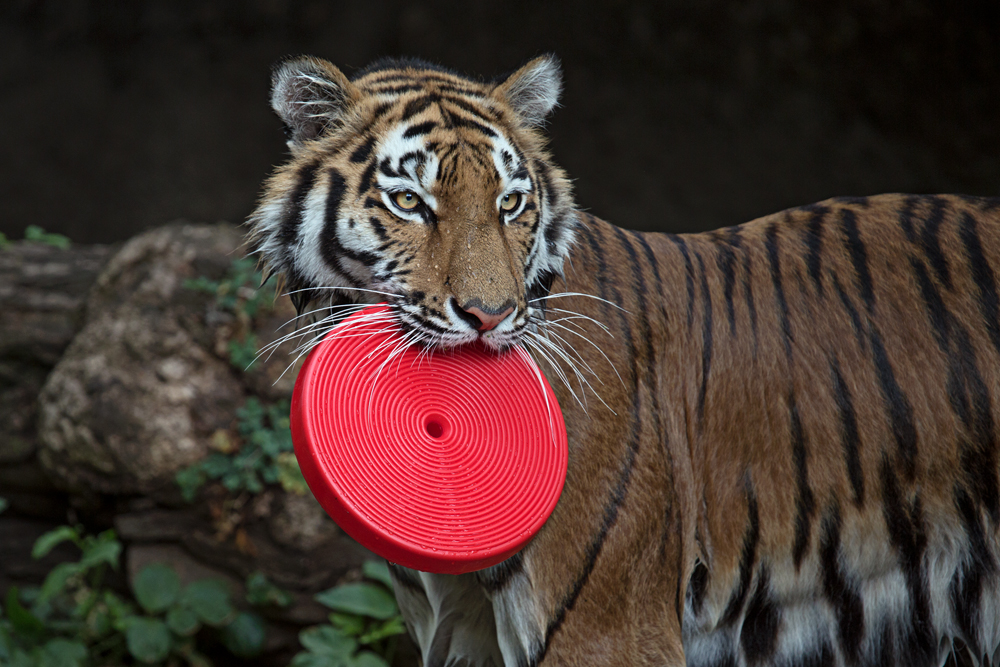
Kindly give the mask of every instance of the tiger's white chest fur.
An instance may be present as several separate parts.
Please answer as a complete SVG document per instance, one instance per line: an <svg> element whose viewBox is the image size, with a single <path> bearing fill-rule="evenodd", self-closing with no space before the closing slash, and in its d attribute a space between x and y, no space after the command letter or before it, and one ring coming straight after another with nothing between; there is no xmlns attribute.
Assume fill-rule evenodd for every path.
<svg viewBox="0 0 1000 667"><path fill-rule="evenodd" d="M500 589L489 592L478 574L448 575L420 572L395 566L391 568L397 600L406 618L410 633L418 642L424 667L452 665L495 667L533 664L542 645L542 616L533 598L530 582L523 572L512 574Z"/></svg>

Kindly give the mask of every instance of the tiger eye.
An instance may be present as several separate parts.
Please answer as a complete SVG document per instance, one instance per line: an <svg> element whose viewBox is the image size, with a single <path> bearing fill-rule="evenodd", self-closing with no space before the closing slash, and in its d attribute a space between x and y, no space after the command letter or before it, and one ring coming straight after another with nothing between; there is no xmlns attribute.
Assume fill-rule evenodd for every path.
<svg viewBox="0 0 1000 667"><path fill-rule="evenodd" d="M512 193L504 196L500 202L500 207L501 211L508 212L515 210L519 206L522 194L518 193Z"/></svg>
<svg viewBox="0 0 1000 667"><path fill-rule="evenodd" d="M409 191L395 193L393 196L394 203L401 209L409 211L415 209L420 202L420 198L414 193Z"/></svg>

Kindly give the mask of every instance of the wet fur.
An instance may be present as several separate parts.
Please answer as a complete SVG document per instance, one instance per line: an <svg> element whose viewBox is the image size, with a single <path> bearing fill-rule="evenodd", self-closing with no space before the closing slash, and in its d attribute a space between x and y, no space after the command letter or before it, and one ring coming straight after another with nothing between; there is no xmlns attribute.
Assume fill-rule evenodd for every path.
<svg viewBox="0 0 1000 667"><path fill-rule="evenodd" d="M481 285L457 296L497 304L509 299L535 311L505 345L560 319L559 308L591 318L574 320L580 337L563 332L594 372L594 389L575 385L580 405L546 359L539 360L559 396L569 433L570 465L565 491L549 522L523 552L495 568L456 577L394 569L397 596L426 665L941 665L959 639L973 659L992 658L1000 645L997 436L1000 347L1000 305L996 275L1000 262L1000 199L893 195L831 200L707 234L679 236L628 232L572 209L564 177L549 161L536 127L551 101L521 74L505 82L483 83L456 77L454 85L503 92L488 103L506 137L539 166L532 174L537 206L558 223L544 267L528 258L539 237L453 215L441 215L452 231L477 228L464 251L443 239L434 247L411 240L428 231L415 225L394 227L388 242L430 253L456 253L498 280L517 279L494 290ZM385 136L403 122L397 112L427 91L421 76L453 77L412 63L375 67L352 83L322 61L309 61L341 90L318 101L326 116L291 117L293 156L269 183L253 222L257 248L268 263L315 300L337 285L344 300L377 299L363 293L367 258L351 259L350 252L385 253L392 247L357 248L328 262L298 232L331 196L330 180L317 186L314 176L332 160L361 151L368 136ZM457 295L450 273L423 259L401 301ZM494 190L485 168L455 175L472 179L461 203L442 185L435 197L486 212ZM405 90L391 101L365 96L363 77L388 71ZM342 172L346 194L357 193L366 166ZM491 263L497 247L515 249L504 264ZM532 300L545 293L593 295ZM390 105L371 123L380 104Z"/></svg>

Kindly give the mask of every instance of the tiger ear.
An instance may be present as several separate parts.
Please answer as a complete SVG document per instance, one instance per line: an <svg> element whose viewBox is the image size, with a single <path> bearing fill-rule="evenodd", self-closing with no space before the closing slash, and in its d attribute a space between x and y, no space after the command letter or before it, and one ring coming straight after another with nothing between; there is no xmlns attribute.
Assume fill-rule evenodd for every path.
<svg viewBox="0 0 1000 667"><path fill-rule="evenodd" d="M495 88L494 93L507 102L529 126L539 126L557 104L562 87L562 74L559 60L552 53L534 59L515 72Z"/></svg>
<svg viewBox="0 0 1000 667"><path fill-rule="evenodd" d="M272 82L271 106L285 124L290 146L295 146L318 137L329 127L337 124L350 102L359 96L357 89L340 70L327 61L307 56L285 60L274 67Z"/></svg>

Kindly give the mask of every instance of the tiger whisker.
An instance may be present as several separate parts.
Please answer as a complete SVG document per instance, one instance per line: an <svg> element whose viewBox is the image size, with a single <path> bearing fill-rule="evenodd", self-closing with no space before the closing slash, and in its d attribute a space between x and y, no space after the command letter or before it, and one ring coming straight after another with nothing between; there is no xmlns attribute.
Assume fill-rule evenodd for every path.
<svg viewBox="0 0 1000 667"><path fill-rule="evenodd" d="M535 361L523 344L515 344L511 349L515 351L525 362L532 370L535 377L538 382L542 393L545 399L550 435L550 439L555 443L555 434L553 422L553 416L548 394L542 374Z"/></svg>
<svg viewBox="0 0 1000 667"><path fill-rule="evenodd" d="M612 361L599 346L586 336L559 323L564 320L557 320L555 321L548 321L544 322L543 326L552 326L561 328L568 332L581 338L595 348L597 351L605 360L615 373L624 388L624 382ZM566 345L569 345L568 340Z"/></svg>
<svg viewBox="0 0 1000 667"><path fill-rule="evenodd" d="M577 296L591 298L616 308L625 313L629 313L629 311L614 303L606 299L589 294L578 292L564 292L562 293L551 294L546 296L528 300L529 303L531 303L570 296Z"/></svg>
<svg viewBox="0 0 1000 667"><path fill-rule="evenodd" d="M540 338L536 335L535 341L530 338L525 338L524 342L543 358L553 369L557 376L583 410L587 413L587 408L583 401L578 397L573 387L561 366L543 348L539 342ZM567 361L571 368L573 368L572 362Z"/></svg>

